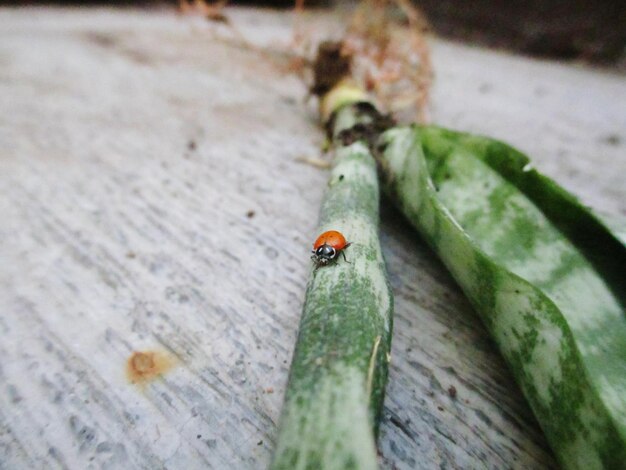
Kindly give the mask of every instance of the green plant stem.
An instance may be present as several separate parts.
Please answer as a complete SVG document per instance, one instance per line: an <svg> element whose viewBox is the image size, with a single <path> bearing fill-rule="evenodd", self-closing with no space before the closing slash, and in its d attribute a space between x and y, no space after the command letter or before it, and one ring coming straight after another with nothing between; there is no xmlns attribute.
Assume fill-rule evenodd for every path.
<svg viewBox="0 0 626 470"><path fill-rule="evenodd" d="M312 267L286 394L272 469L373 469L377 467L375 440L387 380L392 324L392 299L378 237L379 213L379 188L376 164L366 143L361 139L344 146L339 138L342 132L368 119L351 106L343 106L335 115L332 134L335 151L335 160L321 209L318 233L338 229L351 244L345 251L348 263L340 257L336 263L320 268Z"/></svg>

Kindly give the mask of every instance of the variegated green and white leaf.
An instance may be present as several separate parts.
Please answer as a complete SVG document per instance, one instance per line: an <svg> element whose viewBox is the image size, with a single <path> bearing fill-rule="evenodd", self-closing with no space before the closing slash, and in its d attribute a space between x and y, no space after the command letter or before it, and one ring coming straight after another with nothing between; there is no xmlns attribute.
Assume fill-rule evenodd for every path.
<svg viewBox="0 0 626 470"><path fill-rule="evenodd" d="M568 468L622 468L626 459L626 316L624 311L626 251L623 244L587 208L553 181L534 170L524 155L498 141L434 128L402 128L388 131L383 137L386 147L381 158L386 172L387 189L407 216L440 256L485 322L511 367L560 461Z"/></svg>

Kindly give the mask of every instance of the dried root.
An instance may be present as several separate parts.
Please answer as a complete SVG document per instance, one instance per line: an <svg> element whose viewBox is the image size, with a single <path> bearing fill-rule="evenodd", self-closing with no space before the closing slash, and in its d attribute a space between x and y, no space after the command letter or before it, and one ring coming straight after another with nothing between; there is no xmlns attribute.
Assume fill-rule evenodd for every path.
<svg viewBox="0 0 626 470"><path fill-rule="evenodd" d="M374 94L383 107L394 113L402 113L410 109L414 110L411 117L421 123L427 122L428 98L432 75L432 69L426 37L428 26L422 14L407 0L368 0L361 3L354 16L344 40L345 53L352 57L354 77L369 91Z"/></svg>
<svg viewBox="0 0 626 470"><path fill-rule="evenodd" d="M228 4L228 0L221 0L211 5L207 4L205 0L193 0L193 2L186 0L179 0L179 10L181 14L190 15L199 15L204 16L207 20L222 23L230 24L230 20L228 18L223 12L224 7Z"/></svg>

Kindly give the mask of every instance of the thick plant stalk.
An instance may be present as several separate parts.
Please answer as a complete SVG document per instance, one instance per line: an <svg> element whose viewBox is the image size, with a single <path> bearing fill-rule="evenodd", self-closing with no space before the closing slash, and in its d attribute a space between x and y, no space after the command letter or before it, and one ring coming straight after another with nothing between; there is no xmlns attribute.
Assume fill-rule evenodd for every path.
<svg viewBox="0 0 626 470"><path fill-rule="evenodd" d="M622 242L586 208L553 181L533 170L524 155L498 141L434 128L396 128L384 133L379 146L381 165L385 173L386 189L407 217L440 256L482 318L509 364L558 458L565 467L578 469L623 468L626 462L626 339L625 284L626 250Z"/></svg>
<svg viewBox="0 0 626 470"><path fill-rule="evenodd" d="M336 94L334 99L324 101L327 110L342 107L334 116L331 133L335 138L335 161L322 205L318 233L338 229L351 244L345 251L347 262L340 258L334 264L317 268L312 266L296 347L292 363L272 469L373 469L377 467L375 440L377 424L381 411L387 378L392 326L392 299L378 237L379 213L379 189L376 164L366 143L361 138L345 146L337 137L346 135L353 126L367 120L367 115L350 106L341 106L361 98L360 94Z"/></svg>

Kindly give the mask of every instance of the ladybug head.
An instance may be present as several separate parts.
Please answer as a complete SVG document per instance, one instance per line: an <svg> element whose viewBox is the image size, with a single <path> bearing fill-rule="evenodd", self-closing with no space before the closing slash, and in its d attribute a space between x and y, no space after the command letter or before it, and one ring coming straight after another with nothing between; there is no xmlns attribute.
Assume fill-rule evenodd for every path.
<svg viewBox="0 0 626 470"><path fill-rule="evenodd" d="M314 252L312 259L319 265L323 266L327 265L332 261L337 258L338 251L330 245L324 244L317 248Z"/></svg>

